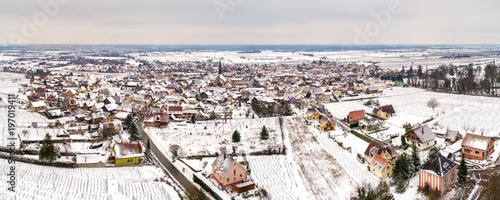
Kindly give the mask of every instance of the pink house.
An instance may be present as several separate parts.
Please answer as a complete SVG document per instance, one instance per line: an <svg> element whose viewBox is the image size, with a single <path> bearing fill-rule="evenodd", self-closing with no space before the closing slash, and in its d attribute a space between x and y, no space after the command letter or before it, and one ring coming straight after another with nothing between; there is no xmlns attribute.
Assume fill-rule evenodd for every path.
<svg viewBox="0 0 500 200"><path fill-rule="evenodd" d="M227 189L232 188L236 185L243 182L247 177L246 173L246 169L238 163L230 156L223 151L215 160L212 165L212 174L213 178L217 181L222 188Z"/></svg>

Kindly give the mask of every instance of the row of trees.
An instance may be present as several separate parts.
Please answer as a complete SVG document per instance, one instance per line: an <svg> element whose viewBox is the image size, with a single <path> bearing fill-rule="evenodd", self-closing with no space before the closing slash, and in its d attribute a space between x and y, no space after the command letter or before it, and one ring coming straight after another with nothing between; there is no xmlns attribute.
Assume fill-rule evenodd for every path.
<svg viewBox="0 0 500 200"><path fill-rule="evenodd" d="M480 66L475 66L472 64L456 66L452 64L446 65L440 65L438 68L429 70L423 70L421 65L419 65L417 70L414 70L412 66L407 72L403 66L401 71L397 73L389 73L381 76L380 78L384 80L403 81L403 78L406 78L408 84L412 86L427 89L431 89L437 91L452 92L461 94L490 95L495 96L499 94L495 90L497 83L500 83L500 68L494 64L488 64L484 69Z"/></svg>
<svg viewBox="0 0 500 200"><path fill-rule="evenodd" d="M279 101L281 102L265 104L262 103L252 102L251 106L254 112L260 117L282 116L291 116L292 112L290 104L288 101Z"/></svg>

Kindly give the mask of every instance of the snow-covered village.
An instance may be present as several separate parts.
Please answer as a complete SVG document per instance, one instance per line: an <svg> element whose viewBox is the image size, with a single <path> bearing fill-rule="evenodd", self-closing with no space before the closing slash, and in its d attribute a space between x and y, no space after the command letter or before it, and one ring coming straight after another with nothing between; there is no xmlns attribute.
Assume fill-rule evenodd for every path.
<svg viewBox="0 0 500 200"><path fill-rule="evenodd" d="M56 0L18 1L0 0L0 200L499 200L500 193L500 28L494 20L500 18L500 1L487 0L481 1L446 0L436 1L388 0L379 1L301 0L119 1L78 1Z"/></svg>
<svg viewBox="0 0 500 200"><path fill-rule="evenodd" d="M261 56L255 53L221 52L218 58L202 52L154 52L137 54L132 47L116 57L97 52L84 53L79 49L59 51L34 50L24 47L22 52L4 48L0 63L3 69L1 83L2 113L16 113L2 116L3 121L15 120L15 126L1 124L1 174L9 174L11 165L7 160L15 160L15 197L22 199L312 199L470 199L492 189L487 186L488 178L498 178L490 173L498 169L500 149L498 126L500 102L496 85L499 79L498 54L485 54L464 60L458 58L448 65L422 66L427 60L416 60L417 64L399 69L380 67L387 62L341 62L334 58L362 54L375 57L383 53L388 61L404 55L420 58L419 52L389 51L377 54L364 51L322 53L302 59L297 54L266 51L262 53L291 58L286 62L236 62L225 58L240 54L239 59ZM492 87L471 89L467 81L470 76L476 81L492 80ZM431 49L425 52L437 62L448 53ZM193 56L189 61L170 61L183 56ZM2 176L3 182L8 182L10 177ZM110 46L107 51L117 51ZM475 64L460 64L469 61Z"/></svg>

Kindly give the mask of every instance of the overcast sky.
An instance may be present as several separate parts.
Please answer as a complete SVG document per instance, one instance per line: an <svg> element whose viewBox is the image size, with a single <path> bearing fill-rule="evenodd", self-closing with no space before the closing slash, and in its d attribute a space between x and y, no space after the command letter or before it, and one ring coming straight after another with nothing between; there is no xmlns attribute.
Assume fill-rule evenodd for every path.
<svg viewBox="0 0 500 200"><path fill-rule="evenodd" d="M57 0L0 0L0 44L24 43L31 44L500 44L500 1L494 0L475 1L465 0L414 0L356 0L352 1L340 0L149 0L144 1L130 0L111 1L95 0L65 0L56 7L50 5L48 11L37 3L58 2ZM385 13L378 17L372 13Z"/></svg>

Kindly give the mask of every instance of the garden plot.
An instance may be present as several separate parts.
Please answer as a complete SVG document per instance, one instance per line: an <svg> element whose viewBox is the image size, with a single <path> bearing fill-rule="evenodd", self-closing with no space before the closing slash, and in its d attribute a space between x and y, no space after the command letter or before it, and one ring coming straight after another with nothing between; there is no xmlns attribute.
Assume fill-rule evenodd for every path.
<svg viewBox="0 0 500 200"><path fill-rule="evenodd" d="M298 164L301 173L301 177L307 191L313 199L349 199L357 184L370 179L366 171L363 172L364 167L356 168L361 164L353 165L349 160L349 154L344 150L340 148L336 149L327 151L324 146L314 135L305 124L303 119L297 117L292 119L288 118L285 122L286 126L285 132L289 135L293 160Z"/></svg>
<svg viewBox="0 0 500 200"><path fill-rule="evenodd" d="M165 176L159 168L149 167L98 168L62 168L36 165L16 162L16 179L17 183L15 197L17 199L53 199L57 200L62 199L132 199L179 199L179 197L172 187L163 182L154 181ZM9 166L5 160L0 161L0 173L7 174ZM8 190L2 190L0 196L6 197ZM6 183L8 176L2 176L1 181Z"/></svg>
<svg viewBox="0 0 500 200"><path fill-rule="evenodd" d="M280 155L273 155L271 156L247 156L247 160L249 163L251 171L250 175L253 180L259 187L264 189L268 192L270 197L274 199L300 199L300 191L303 191L305 188L300 183L295 180L298 178L293 175L298 173L291 171L296 169L292 167L291 162L286 156Z"/></svg>
<svg viewBox="0 0 500 200"><path fill-rule="evenodd" d="M168 127L162 129L149 127L144 130L151 134L153 133L158 136L166 147L173 145L179 145L181 149L179 153L180 157L195 155L213 155L220 152L221 148L226 147L228 152L233 152L232 146L236 147L236 152L248 154L270 150L278 152L282 143L282 139L277 116L270 118L246 119L228 119L226 123L224 120L210 121L200 121L195 124L187 123L170 123ZM236 130L241 134L241 142L237 143L232 143L232 133ZM269 133L269 139L265 140L260 140L260 133L264 125Z"/></svg>
<svg viewBox="0 0 500 200"><path fill-rule="evenodd" d="M310 128L311 132L315 133L316 137L323 148L337 160L342 161L338 164L347 172L347 175L359 185L365 183L370 184L373 186L377 185L380 180L370 172L366 170L366 166L357 161L356 157L358 153L362 155L368 146L368 143L355 136L352 134L348 134L345 136L336 136L338 140L342 141L342 146L346 148L351 147L351 154L340 146L325 134L323 134L316 129Z"/></svg>

